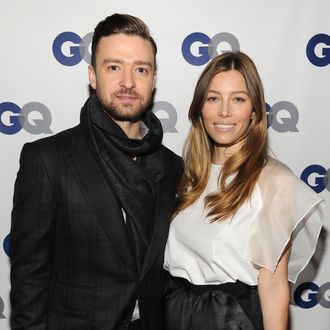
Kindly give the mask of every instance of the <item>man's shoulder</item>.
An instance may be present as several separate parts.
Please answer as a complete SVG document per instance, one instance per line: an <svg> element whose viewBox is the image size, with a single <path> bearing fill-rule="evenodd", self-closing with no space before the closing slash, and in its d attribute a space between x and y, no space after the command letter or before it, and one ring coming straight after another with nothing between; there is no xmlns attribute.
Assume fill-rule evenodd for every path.
<svg viewBox="0 0 330 330"><path fill-rule="evenodd" d="M36 153L40 155L41 157L49 159L55 159L64 152L67 154L69 154L79 149L87 147L85 143L83 143L84 138L79 125L68 129L67 129L50 136L46 137L30 142L25 143L22 149L22 153L27 154L32 153L30 154Z"/></svg>
<svg viewBox="0 0 330 330"><path fill-rule="evenodd" d="M161 147L161 151L163 159L163 161L167 170L167 172L171 173L176 179L174 180L178 181L180 180L183 172L183 162L182 158L172 151L166 147L162 145Z"/></svg>
<svg viewBox="0 0 330 330"><path fill-rule="evenodd" d="M59 132L53 135L39 139L29 143L32 146L41 147L45 145L66 144L67 143L73 139L78 138L83 135L81 135L80 125L77 125L77 126L69 128L65 130Z"/></svg>
<svg viewBox="0 0 330 330"><path fill-rule="evenodd" d="M171 150L165 146L163 145L161 145L160 149L164 157L165 157L175 160L173 161L177 161L182 162L182 158Z"/></svg>

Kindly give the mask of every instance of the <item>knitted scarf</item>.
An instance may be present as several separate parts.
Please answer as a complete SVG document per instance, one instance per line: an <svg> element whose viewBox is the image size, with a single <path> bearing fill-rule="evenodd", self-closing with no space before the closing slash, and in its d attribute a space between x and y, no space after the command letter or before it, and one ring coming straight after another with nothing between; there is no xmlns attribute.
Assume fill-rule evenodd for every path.
<svg viewBox="0 0 330 330"><path fill-rule="evenodd" d="M155 212L156 198L155 184L162 179L164 167L160 150L163 133L160 121L149 109L144 113L141 119L150 131L141 140L128 138L124 131L115 123L102 107L96 96L92 95L86 102L81 111L81 125L94 155L109 185L114 192L121 207L125 213L126 228L132 251L136 258L138 269L141 269L143 260L152 232Z"/></svg>

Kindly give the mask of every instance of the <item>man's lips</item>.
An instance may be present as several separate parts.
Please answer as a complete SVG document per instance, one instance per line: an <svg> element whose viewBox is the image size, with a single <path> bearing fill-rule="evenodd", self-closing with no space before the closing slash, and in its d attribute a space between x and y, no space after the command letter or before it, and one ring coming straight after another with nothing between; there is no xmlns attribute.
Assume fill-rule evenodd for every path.
<svg viewBox="0 0 330 330"><path fill-rule="evenodd" d="M138 94L134 92L129 92L131 93L125 92L127 93L119 93L115 94L116 98L117 98L123 101L133 101L141 98L139 96Z"/></svg>
<svg viewBox="0 0 330 330"><path fill-rule="evenodd" d="M127 95L117 95L116 97L122 100L128 100L126 101L135 100L139 98L137 96Z"/></svg>

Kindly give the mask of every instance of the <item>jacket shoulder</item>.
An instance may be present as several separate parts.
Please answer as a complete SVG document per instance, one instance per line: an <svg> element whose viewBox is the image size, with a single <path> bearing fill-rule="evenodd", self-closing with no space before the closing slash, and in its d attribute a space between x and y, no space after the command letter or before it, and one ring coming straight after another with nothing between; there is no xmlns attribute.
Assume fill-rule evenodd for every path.
<svg viewBox="0 0 330 330"><path fill-rule="evenodd" d="M172 151L166 147L162 145L160 151L161 149L162 156L166 165L174 167L182 174L183 168L183 162L182 158Z"/></svg>
<svg viewBox="0 0 330 330"><path fill-rule="evenodd" d="M76 139L77 138L82 137L82 133L81 130L80 125L77 125L77 126L70 128L55 134L51 136L39 139L28 143L33 147L40 147L49 145L60 144L66 143Z"/></svg>
<svg viewBox="0 0 330 330"><path fill-rule="evenodd" d="M175 153L171 150L165 146L163 145L161 145L161 149L160 149L163 155L163 157L165 157L175 160L173 161L177 161L182 162L182 158Z"/></svg>
<svg viewBox="0 0 330 330"><path fill-rule="evenodd" d="M84 143L84 138L79 125L60 132L51 136L40 139L30 142L25 143L22 149L20 159L20 163L24 161L24 162L29 161L37 156L39 160L40 158L46 164L57 164L61 162L65 157L63 157L64 154L69 155L74 150L82 149L87 147L87 143Z"/></svg>
<svg viewBox="0 0 330 330"><path fill-rule="evenodd" d="M179 182L182 176L183 172L183 162L182 158L172 151L163 145L162 145L160 150L161 150L162 155L165 166L168 170L175 178L176 182Z"/></svg>

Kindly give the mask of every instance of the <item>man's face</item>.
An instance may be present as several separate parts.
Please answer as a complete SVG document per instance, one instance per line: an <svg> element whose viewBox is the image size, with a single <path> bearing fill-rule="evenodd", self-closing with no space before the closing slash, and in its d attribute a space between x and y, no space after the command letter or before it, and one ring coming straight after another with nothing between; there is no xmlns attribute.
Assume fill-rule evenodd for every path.
<svg viewBox="0 0 330 330"><path fill-rule="evenodd" d="M155 75L155 62L152 46L149 41L143 39L137 36L130 36L123 34L117 34L101 38L97 47L95 69L89 65L89 78L91 86L95 89L99 101L104 108L112 118L118 121L122 121L137 122L150 104L154 87Z"/></svg>

